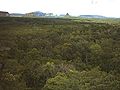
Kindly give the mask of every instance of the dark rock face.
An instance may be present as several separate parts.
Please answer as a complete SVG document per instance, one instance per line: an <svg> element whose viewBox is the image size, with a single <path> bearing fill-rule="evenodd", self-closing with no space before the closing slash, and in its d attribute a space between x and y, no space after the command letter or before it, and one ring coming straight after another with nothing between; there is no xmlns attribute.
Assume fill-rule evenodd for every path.
<svg viewBox="0 0 120 90"><path fill-rule="evenodd" d="M9 15L9 13L4 11L0 11L0 17L8 17Z"/></svg>

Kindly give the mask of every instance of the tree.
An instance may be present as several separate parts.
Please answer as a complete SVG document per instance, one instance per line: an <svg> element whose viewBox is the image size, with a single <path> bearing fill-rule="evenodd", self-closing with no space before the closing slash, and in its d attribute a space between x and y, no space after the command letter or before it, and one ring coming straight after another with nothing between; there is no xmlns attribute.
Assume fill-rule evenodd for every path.
<svg viewBox="0 0 120 90"><path fill-rule="evenodd" d="M84 71L80 72L71 70L70 69L68 73L59 73L53 78L48 79L45 86L44 86L43 90L119 90L120 88L120 83L119 79L116 78L112 75L105 72L99 70L99 68L95 68L89 71Z"/></svg>

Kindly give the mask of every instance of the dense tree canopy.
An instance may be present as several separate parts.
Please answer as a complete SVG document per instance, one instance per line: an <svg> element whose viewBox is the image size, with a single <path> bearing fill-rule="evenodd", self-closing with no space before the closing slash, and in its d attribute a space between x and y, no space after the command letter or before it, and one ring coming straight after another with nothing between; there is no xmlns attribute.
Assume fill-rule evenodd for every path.
<svg viewBox="0 0 120 90"><path fill-rule="evenodd" d="M120 23L114 23L115 21L109 23L109 19L102 22L95 20L81 19L75 20L77 19L51 18L26 18L0 17L0 90L120 90Z"/></svg>

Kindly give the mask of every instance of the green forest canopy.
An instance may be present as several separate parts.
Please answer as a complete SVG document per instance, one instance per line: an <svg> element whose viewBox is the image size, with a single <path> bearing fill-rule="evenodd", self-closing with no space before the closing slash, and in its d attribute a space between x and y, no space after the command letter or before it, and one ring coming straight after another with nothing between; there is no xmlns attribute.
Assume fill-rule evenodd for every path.
<svg viewBox="0 0 120 90"><path fill-rule="evenodd" d="M0 90L120 90L120 25L118 19L115 23L115 19L109 20L98 20L78 19L50 18L23 18L1 17L0 20Z"/></svg>

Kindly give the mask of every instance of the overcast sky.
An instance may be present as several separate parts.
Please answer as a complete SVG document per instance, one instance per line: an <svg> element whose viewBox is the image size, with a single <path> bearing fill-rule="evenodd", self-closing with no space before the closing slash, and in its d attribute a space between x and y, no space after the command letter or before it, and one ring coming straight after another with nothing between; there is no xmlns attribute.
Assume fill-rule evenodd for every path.
<svg viewBox="0 0 120 90"><path fill-rule="evenodd" d="M55 14L66 14L67 12L71 15L75 15L76 16L88 14L91 15L101 15L113 17L120 17L120 0L0 0L0 11L7 11L11 13L23 13L35 11L50 12L54 13Z"/></svg>

